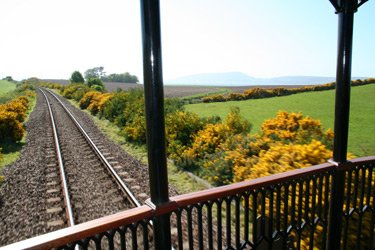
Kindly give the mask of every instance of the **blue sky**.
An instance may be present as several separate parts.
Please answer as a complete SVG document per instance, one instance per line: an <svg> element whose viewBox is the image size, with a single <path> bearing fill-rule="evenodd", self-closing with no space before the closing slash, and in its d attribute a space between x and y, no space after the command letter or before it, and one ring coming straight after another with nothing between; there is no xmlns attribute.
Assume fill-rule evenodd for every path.
<svg viewBox="0 0 375 250"><path fill-rule="evenodd" d="M272 77L294 75L334 76L336 64L337 26L337 16L328 0L313 1L309 0L266 0L262 1L248 0L206 0L202 1L182 0L161 0L162 37L163 49L163 71L165 80L192 74L238 71L257 77ZM28 77L34 76L42 78L69 78L73 70L79 70L83 73L86 69L103 65L107 73L118 73L127 71L142 78L142 60L139 1L131 0L0 0L0 31L0 78L10 75L19 80ZM353 68L352 76L375 76L375 1L371 0L360 8L355 17Z"/></svg>

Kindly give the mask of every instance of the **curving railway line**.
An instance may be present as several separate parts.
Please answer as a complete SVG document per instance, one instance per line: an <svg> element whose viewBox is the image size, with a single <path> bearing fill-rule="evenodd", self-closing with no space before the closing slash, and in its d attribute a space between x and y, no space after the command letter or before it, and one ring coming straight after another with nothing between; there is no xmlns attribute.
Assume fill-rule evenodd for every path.
<svg viewBox="0 0 375 250"><path fill-rule="evenodd" d="M48 90L40 89L44 97L48 107L51 123L51 133L47 132L53 139L53 145L50 146L47 158L49 162L46 165L48 169L47 175L47 187L48 205L47 212L49 215L49 220L46 224L50 227L60 227L63 225L72 225L94 219L104 215L141 205L124 181L128 179L128 173L122 170L122 168L115 159L96 138L90 137L74 115L54 93Z"/></svg>

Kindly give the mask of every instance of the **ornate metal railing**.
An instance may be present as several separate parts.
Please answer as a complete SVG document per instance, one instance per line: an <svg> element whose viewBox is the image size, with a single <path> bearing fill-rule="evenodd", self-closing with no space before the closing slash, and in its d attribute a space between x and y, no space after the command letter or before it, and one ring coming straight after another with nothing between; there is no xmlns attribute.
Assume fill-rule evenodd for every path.
<svg viewBox="0 0 375 250"><path fill-rule="evenodd" d="M84 249L153 249L153 231L148 226L148 222L163 216L170 218L172 240L173 246L177 249L308 249L314 248L325 249L327 240L330 203L334 202L331 198L330 191L334 174L339 169L344 172L345 180L343 215L343 228L332 228L341 231L340 242L344 249L374 249L375 195L375 157L367 157L354 160L339 168L333 163L328 163L207 190L171 197L170 201L161 206L155 207L150 202L140 207L30 239L7 246L5 249L48 249L53 248L74 249L77 244Z"/></svg>
<svg viewBox="0 0 375 250"><path fill-rule="evenodd" d="M355 11L368 0L330 0L337 12L339 20L337 68L336 75L335 132L332 162L316 166L203 191L169 198L166 162L162 67L159 0L141 0L141 11L143 46L144 85L146 110L147 137L151 200L146 205L130 210L40 236L5 247L5 249L44 249L57 248L72 249L78 245L82 248L129 249L150 249L169 249L172 245L179 249L269 249L375 249L374 239L375 209L375 157L360 158L350 162L346 162L348 136L353 22ZM147 226L152 219L153 229Z"/></svg>

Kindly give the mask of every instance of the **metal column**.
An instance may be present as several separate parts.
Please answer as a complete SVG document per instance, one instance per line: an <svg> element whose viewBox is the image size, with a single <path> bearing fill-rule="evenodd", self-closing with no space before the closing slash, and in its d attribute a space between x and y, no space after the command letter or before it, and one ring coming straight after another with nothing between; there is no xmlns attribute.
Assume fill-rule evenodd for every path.
<svg viewBox="0 0 375 250"><path fill-rule="evenodd" d="M159 0L141 0L141 19L142 23L143 55L144 85L146 112L147 142L151 201L156 207L169 201L167 169L166 160L165 126L164 117L164 99L163 88L162 65L161 40L160 23L160 13ZM155 249L160 250L171 249L171 244L170 223L168 214L155 218L153 222Z"/></svg>
<svg viewBox="0 0 375 250"><path fill-rule="evenodd" d="M367 1L349 0L330 0L337 12L338 16L338 51L337 60L336 83L335 116L334 131L335 135L334 137L333 160L337 165L336 172L332 179L331 196L331 201L329 210L328 235L327 249L331 250L336 249L340 249L341 233L343 210L343 205L345 182L345 174L342 170L341 166L345 165L347 161L347 152L349 121L350 101L351 68L352 60L352 46L354 13L356 12L358 7Z"/></svg>

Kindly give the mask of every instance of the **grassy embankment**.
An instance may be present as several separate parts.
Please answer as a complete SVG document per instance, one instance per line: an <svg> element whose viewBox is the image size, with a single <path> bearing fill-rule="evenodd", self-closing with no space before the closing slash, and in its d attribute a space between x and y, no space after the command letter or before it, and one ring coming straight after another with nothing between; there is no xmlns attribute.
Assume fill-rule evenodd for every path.
<svg viewBox="0 0 375 250"><path fill-rule="evenodd" d="M0 144L1 151L2 155L2 159L0 161L0 169L3 167L16 161L20 155L20 150L21 152L22 147L25 143L25 139L27 135L26 131L25 134L20 142L17 143L9 141L1 141ZM16 96L15 92L14 91L16 88L16 84L8 81L0 80L0 103L9 101L9 99L11 99ZM31 101L29 110L27 112L27 117L25 121L25 123L28 119L29 114L31 113L36 103L36 97L35 99Z"/></svg>
<svg viewBox="0 0 375 250"><path fill-rule="evenodd" d="M260 131L261 125L264 120L275 116L279 110L284 110L290 112L300 112L313 118L321 121L325 129L333 128L334 120L334 90L327 91L303 93L287 96L262 99L257 99L242 101L234 101L222 103L203 103L186 105L186 109L202 116L218 115L224 119L231 107L235 106L239 107L243 116L253 124L252 133L256 133ZM375 94L375 85L370 85L354 87L351 91L351 107L349 131L349 151L353 153L357 156L362 156L375 155L375 102L374 98Z"/></svg>

